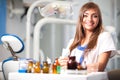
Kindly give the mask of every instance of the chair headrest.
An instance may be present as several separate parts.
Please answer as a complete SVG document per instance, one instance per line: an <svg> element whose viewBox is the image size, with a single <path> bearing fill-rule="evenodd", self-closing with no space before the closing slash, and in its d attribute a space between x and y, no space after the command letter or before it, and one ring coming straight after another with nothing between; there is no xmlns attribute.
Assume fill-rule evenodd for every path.
<svg viewBox="0 0 120 80"><path fill-rule="evenodd" d="M19 53L23 51L24 49L24 44L22 40L16 35L10 34L4 34L1 38L1 40L6 48L7 46L8 48L8 43L9 45L15 53Z"/></svg>

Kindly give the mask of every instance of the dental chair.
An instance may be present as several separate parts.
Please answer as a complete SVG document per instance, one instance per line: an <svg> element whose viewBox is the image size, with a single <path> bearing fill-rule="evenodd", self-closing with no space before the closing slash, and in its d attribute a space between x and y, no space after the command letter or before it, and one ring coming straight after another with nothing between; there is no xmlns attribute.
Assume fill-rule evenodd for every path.
<svg viewBox="0 0 120 80"><path fill-rule="evenodd" d="M10 51L10 52L12 56L4 60L3 59L2 66L2 70L4 78L4 80L8 80L8 76L9 72L18 72L19 68L19 63L18 59L19 59L16 55L16 53L19 53L23 51L24 49L24 43L23 42L18 36L10 34L6 34L1 37L1 41L3 42L3 46Z"/></svg>
<svg viewBox="0 0 120 80"><path fill-rule="evenodd" d="M114 69L116 70L112 70L108 72L108 79L111 80L120 80L120 69Z"/></svg>

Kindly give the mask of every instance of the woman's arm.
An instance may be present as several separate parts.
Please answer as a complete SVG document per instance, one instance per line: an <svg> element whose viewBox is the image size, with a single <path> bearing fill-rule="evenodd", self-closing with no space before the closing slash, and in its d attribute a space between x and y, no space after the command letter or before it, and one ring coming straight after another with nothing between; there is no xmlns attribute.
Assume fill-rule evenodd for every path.
<svg viewBox="0 0 120 80"><path fill-rule="evenodd" d="M108 62L109 58L111 54L111 51L107 51L109 52L105 52L99 55L98 60L99 66L98 67L98 71L104 71L104 69L105 69Z"/></svg>

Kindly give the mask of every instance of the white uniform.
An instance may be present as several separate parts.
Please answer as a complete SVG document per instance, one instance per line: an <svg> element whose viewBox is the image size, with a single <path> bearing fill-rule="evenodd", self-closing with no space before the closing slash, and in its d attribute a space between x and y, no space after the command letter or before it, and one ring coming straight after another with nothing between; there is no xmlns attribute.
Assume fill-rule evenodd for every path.
<svg viewBox="0 0 120 80"><path fill-rule="evenodd" d="M87 65L85 64L93 63L97 62L98 58L99 55L107 51L112 51L116 50L113 39L112 38L112 37L109 32L103 32L99 35L96 48L92 50L89 52L88 51L88 56L86 56L82 62L82 66L84 67ZM79 48L76 48L72 50L71 55L72 56L76 56L76 61L79 62L80 62L80 57L82 56L83 52L84 51L77 49ZM68 45L66 50L69 50L69 48L73 41L73 39L71 40L70 41ZM112 52L110 57L114 56L116 54L113 53Z"/></svg>

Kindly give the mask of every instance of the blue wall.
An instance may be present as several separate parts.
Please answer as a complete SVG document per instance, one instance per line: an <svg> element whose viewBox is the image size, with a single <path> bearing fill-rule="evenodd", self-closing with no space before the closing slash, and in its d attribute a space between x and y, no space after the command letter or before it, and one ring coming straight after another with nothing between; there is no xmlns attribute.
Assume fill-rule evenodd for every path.
<svg viewBox="0 0 120 80"><path fill-rule="evenodd" d="M6 33L6 0L0 0L0 37L4 34ZM0 43L1 45L1 41L0 39Z"/></svg>

